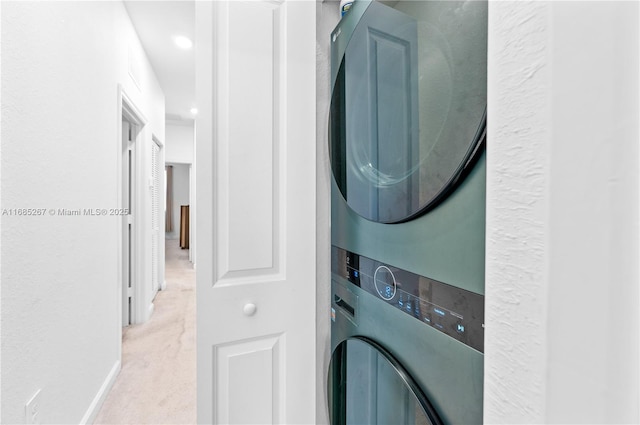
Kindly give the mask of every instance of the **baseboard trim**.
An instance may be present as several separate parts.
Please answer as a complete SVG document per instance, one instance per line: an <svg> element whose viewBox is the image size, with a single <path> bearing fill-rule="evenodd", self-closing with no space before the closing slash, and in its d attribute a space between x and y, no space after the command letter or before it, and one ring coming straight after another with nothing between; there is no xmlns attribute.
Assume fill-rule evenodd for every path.
<svg viewBox="0 0 640 425"><path fill-rule="evenodd" d="M93 423L116 379L121 368L121 363L118 359L115 363L89 407L85 414L81 420L79 425L85 425Z"/></svg>
<svg viewBox="0 0 640 425"><path fill-rule="evenodd" d="M160 290L166 290L166 286L167 286L166 280L162 282L160 288Z"/></svg>
<svg viewBox="0 0 640 425"><path fill-rule="evenodd" d="M145 321L145 322L149 320L152 317L155 307L153 303L150 303L148 310L148 315L146 320Z"/></svg>

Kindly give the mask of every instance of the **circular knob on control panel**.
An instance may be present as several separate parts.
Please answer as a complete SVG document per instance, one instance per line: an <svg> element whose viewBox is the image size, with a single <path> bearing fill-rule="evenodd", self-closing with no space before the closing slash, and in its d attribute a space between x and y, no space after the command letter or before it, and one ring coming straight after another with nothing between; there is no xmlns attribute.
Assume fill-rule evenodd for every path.
<svg viewBox="0 0 640 425"><path fill-rule="evenodd" d="M255 304L251 303L244 304L243 311L246 316L253 316L257 310L257 306Z"/></svg>
<svg viewBox="0 0 640 425"><path fill-rule="evenodd" d="M376 288L377 293L385 300L391 300L395 296L397 285L395 277L392 271L387 267L381 264L376 270L374 274L374 284Z"/></svg>

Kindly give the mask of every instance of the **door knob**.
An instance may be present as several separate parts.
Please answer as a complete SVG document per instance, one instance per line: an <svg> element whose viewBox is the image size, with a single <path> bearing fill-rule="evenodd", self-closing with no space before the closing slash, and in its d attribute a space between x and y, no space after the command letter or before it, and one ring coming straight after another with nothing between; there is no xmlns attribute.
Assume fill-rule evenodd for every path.
<svg viewBox="0 0 640 425"><path fill-rule="evenodd" d="M255 304L251 303L244 304L243 311L246 316L253 316L255 313L257 309L257 307Z"/></svg>

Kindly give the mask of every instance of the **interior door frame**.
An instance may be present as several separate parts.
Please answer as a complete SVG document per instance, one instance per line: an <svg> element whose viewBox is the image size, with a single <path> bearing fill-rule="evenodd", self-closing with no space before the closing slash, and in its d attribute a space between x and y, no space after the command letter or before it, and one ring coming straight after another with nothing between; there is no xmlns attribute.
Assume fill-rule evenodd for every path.
<svg viewBox="0 0 640 425"><path fill-rule="evenodd" d="M154 144L159 148L158 153L158 182L159 186L158 191L158 237L157 280L158 278L157 287L153 289L153 298L160 291L166 288L164 265L165 260L164 257L165 248L164 244L165 214L163 214L164 208L166 204L166 188L164 184L165 162L164 152L165 144L154 134L151 135L152 142L151 147L153 148ZM152 227L152 233L156 231ZM155 213L152 209L151 214ZM154 185L157 183L154 180Z"/></svg>
<svg viewBox="0 0 640 425"><path fill-rule="evenodd" d="M142 174L142 155L141 148L143 143L146 125L148 121L136 104L126 92L123 86L119 83L117 99L117 141L116 146L117 156L117 195L118 209L122 209L124 205L122 186L123 182L122 139L122 121L126 120L138 127L137 136L133 146L134 152L134 178L132 202L134 206L132 217L134 223L133 240L131 252L133 267L132 271L133 279L132 309L130 320L132 324L138 323L144 320L143 290L142 285L138 284L138 277L143 276L144 254L139 251L144 244L140 243L143 230L140 225L143 221L141 215L143 189L145 182ZM124 281L123 270L123 221L117 217L118 221L117 253L118 263L117 303L118 307L118 329L121 330L123 326L122 313L122 298ZM121 358L121 334L119 331L118 336L119 353Z"/></svg>

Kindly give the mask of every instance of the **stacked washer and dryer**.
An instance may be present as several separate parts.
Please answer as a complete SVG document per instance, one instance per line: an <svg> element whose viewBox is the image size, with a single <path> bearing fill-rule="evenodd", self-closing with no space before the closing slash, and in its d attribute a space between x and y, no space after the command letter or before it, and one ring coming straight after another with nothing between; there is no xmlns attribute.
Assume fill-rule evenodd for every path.
<svg viewBox="0 0 640 425"><path fill-rule="evenodd" d="M329 374L330 417L332 424L482 424L484 323L486 78L487 74L487 3L483 1L379 1L357 0L332 33L332 93L329 136L332 171L332 355Z"/></svg>

